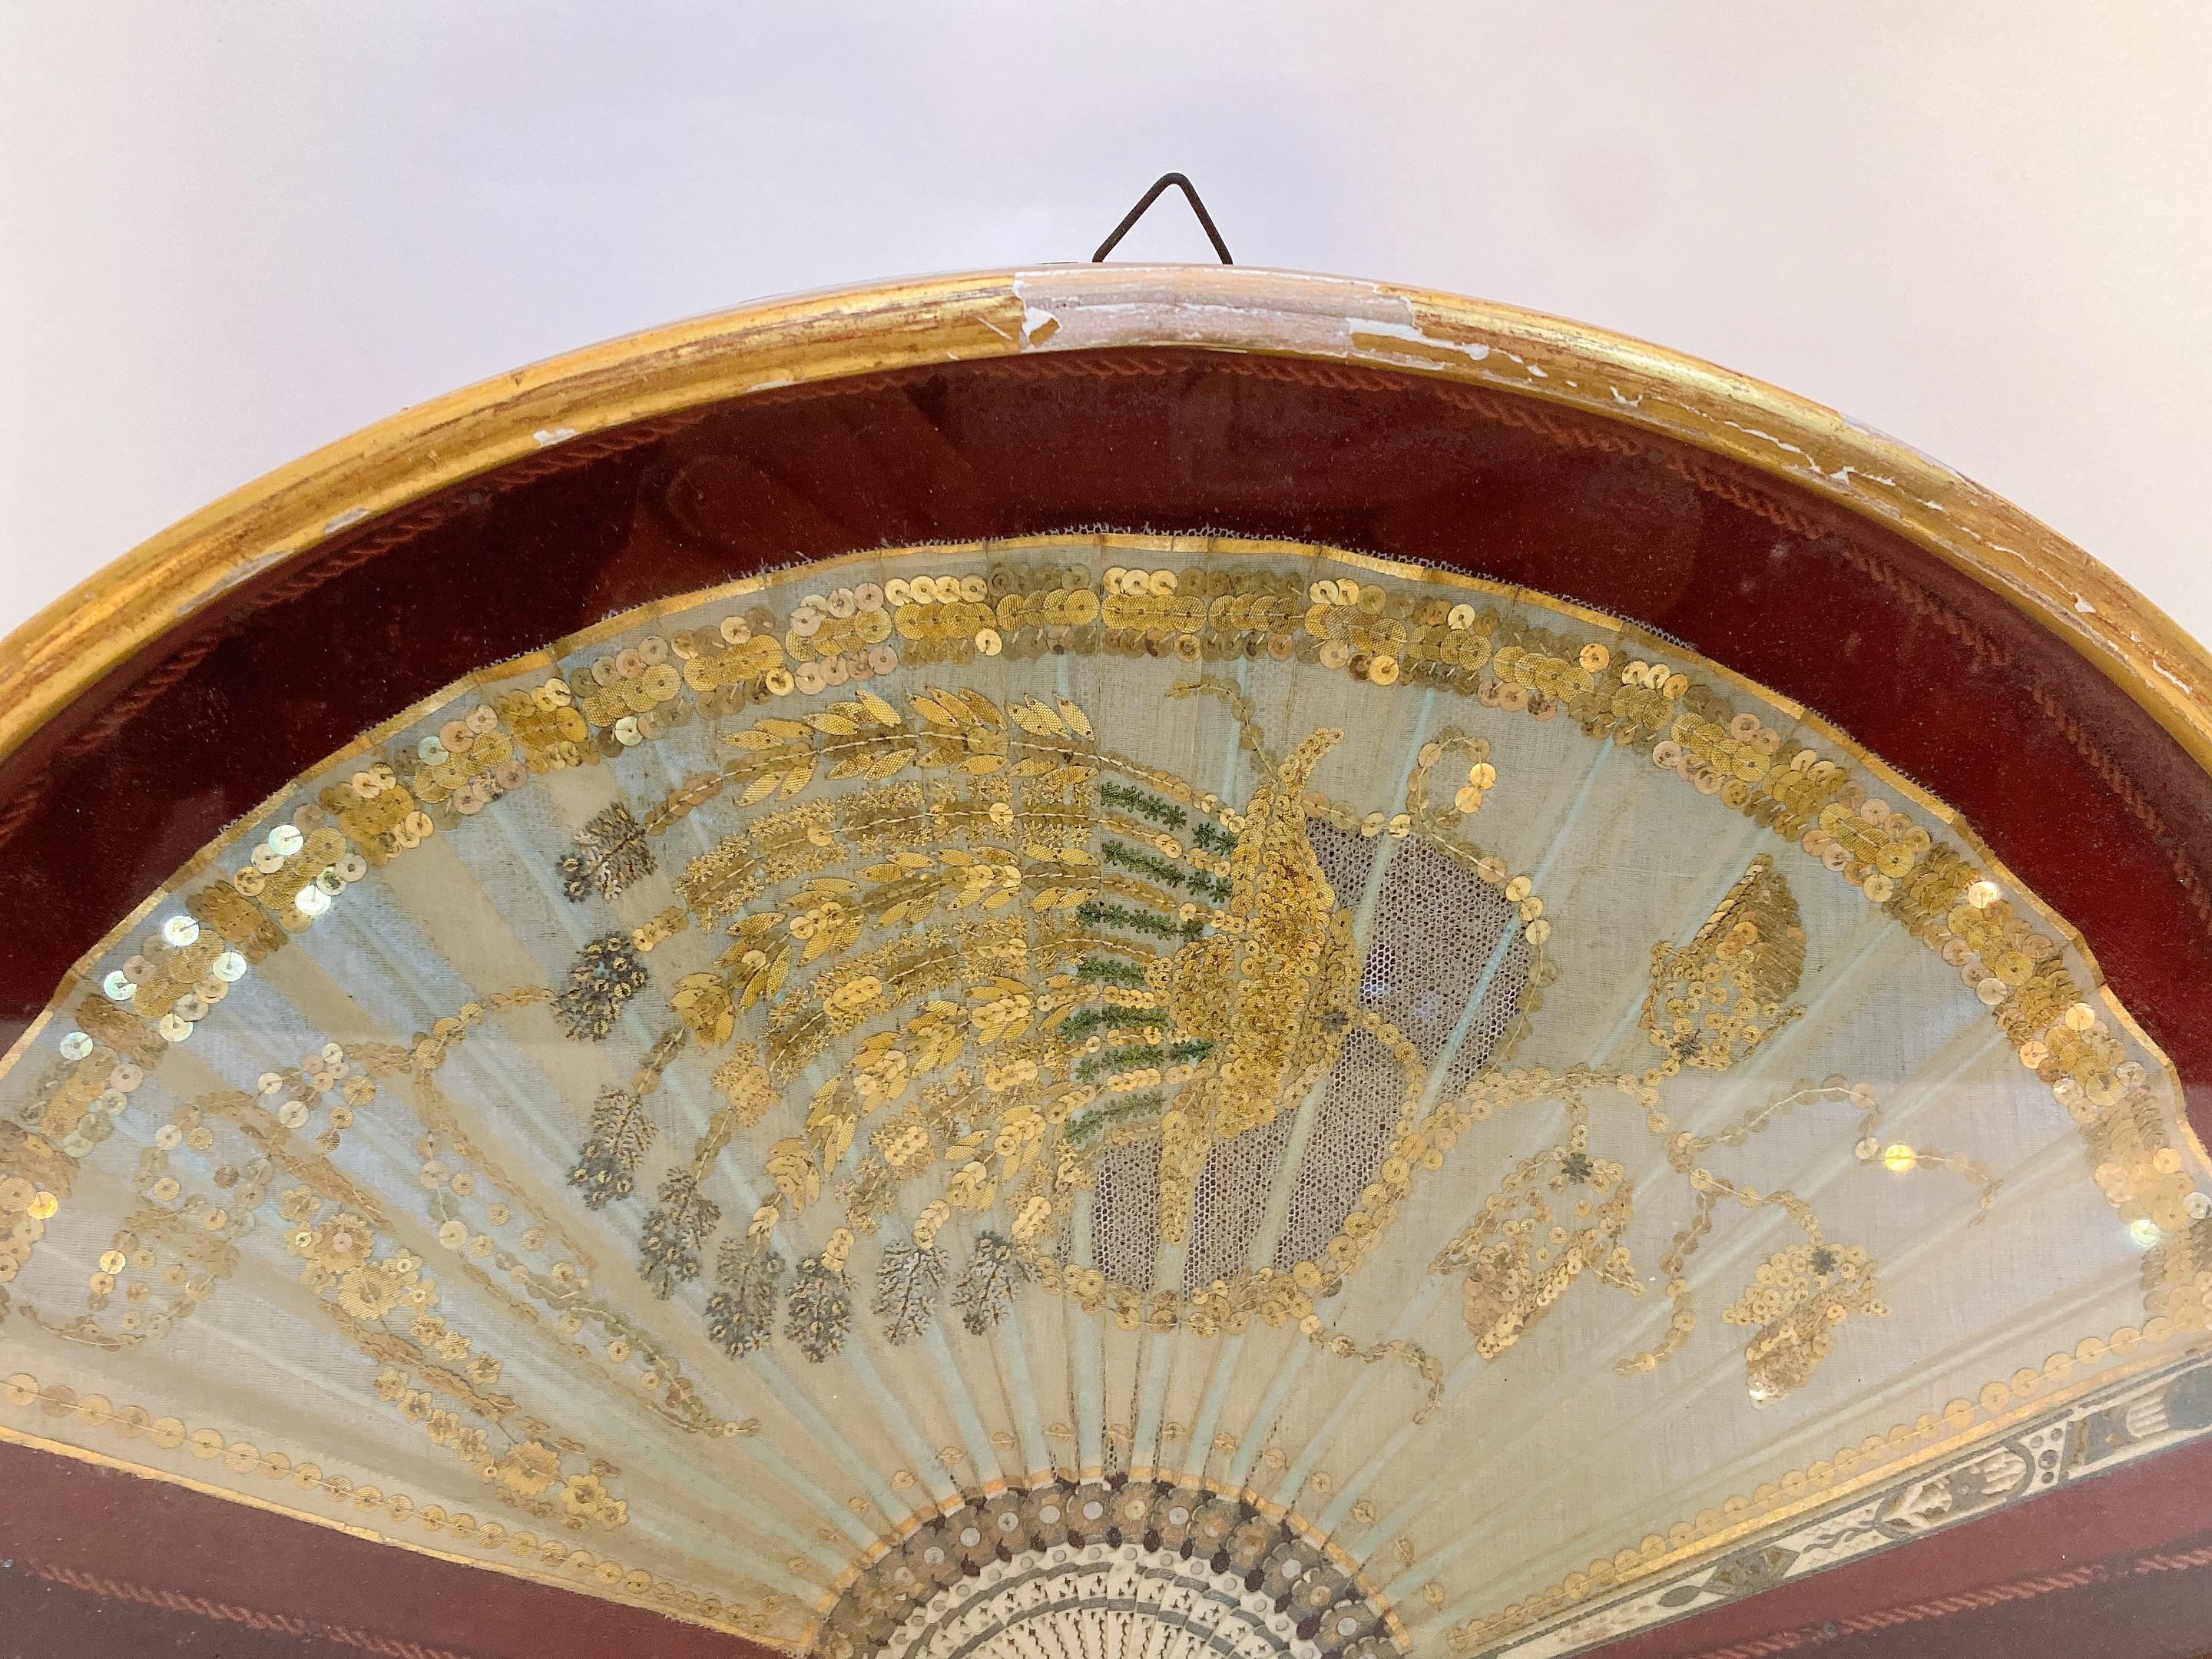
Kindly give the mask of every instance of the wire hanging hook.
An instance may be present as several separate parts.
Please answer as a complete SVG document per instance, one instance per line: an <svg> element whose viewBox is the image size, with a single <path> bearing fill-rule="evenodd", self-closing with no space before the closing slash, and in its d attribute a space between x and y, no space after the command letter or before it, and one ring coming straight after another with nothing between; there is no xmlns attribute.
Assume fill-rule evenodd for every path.
<svg viewBox="0 0 2212 1659"><path fill-rule="evenodd" d="M1091 256L1091 263L1102 263L1158 198L1170 186L1181 188L1224 265L1235 263L1218 230L1191 182L1181 173L1171 172L1162 176L1151 186Z"/></svg>

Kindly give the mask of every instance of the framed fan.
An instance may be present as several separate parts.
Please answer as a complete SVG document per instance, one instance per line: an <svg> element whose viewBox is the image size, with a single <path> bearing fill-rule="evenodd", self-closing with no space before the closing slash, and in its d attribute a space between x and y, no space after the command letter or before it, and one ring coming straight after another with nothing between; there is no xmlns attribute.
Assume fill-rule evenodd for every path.
<svg viewBox="0 0 2212 1659"><path fill-rule="evenodd" d="M148 1620L348 1644L930 1656L1107 1653L1328 1659L1757 1650L1942 1626L1959 1651L2013 1642L2022 1605L2079 1651L2120 1605L2162 1642L2204 1639L2212 1208L2199 1086L2212 1072L2212 722L2202 651L2086 554L1928 459L1778 391L1574 324L1394 286L1240 269L1098 265L913 282L767 305L592 349L410 411L254 484L131 554L0 646L0 1433L15 1491L0 1527L51 1620L102 1595L131 1644Z"/></svg>

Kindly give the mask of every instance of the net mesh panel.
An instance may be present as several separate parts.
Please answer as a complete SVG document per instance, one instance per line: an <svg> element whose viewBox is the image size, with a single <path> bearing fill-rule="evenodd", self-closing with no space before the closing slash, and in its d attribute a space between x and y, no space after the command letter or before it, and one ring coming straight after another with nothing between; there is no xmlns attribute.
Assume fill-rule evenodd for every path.
<svg viewBox="0 0 2212 1659"><path fill-rule="evenodd" d="M1514 905L1457 861L1418 838L1391 843L1360 975L1359 1001L1389 1019L1429 1065L1440 1061L1501 939L1512 936L1477 1012L1445 1068L1444 1091L1456 1091L1483 1066L1516 1015L1526 978L1528 951ZM1354 1031L1345 1043L1297 1171L1286 1225L1273 1262L1281 1269L1318 1255L1373 1177L1385 1154L1403 1102L1403 1075L1375 1039ZM1358 904L1382 841L1361 838L1314 820L1309 838L1342 904Z"/></svg>
<svg viewBox="0 0 2212 1659"><path fill-rule="evenodd" d="M1517 1012L1527 973L1528 945L1518 932L1518 910L1497 890L1425 841L1409 840L1398 846L1380 893L1370 951L1363 969L1361 1001L1389 1018L1428 1064L1442 1056L1502 938L1512 928L1511 941L1484 995L1484 1003L1447 1068L1447 1087L1461 1086L1482 1065Z"/></svg>
<svg viewBox="0 0 2212 1659"><path fill-rule="evenodd" d="M1285 1230L1274 1254L1273 1265L1279 1271L1319 1256L1378 1169L1396 1123L1404 1086L1398 1066L1378 1042L1363 1030L1349 1034L1331 1077L1296 1177Z"/></svg>
<svg viewBox="0 0 2212 1659"><path fill-rule="evenodd" d="M1305 821L1309 840L1324 878L1331 884L1338 907L1356 911L1362 899L1367 878L1382 844L1379 840L1364 838L1341 830L1323 819L1310 817Z"/></svg>
<svg viewBox="0 0 2212 1659"><path fill-rule="evenodd" d="M1254 1239L1262 1222L1296 1115L1286 1109L1269 1122L1210 1149L1197 1184L1188 1253L1184 1264L1183 1287L1187 1291L1242 1274L1253 1265L1249 1260Z"/></svg>
<svg viewBox="0 0 2212 1659"><path fill-rule="evenodd" d="M1443 1090L1456 1091L1483 1066L1518 1012L1528 957L1516 907L1455 860L1418 838L1391 842L1348 833L1317 818L1308 820L1309 839L1340 908L1357 909L1378 855L1389 849L1360 976L1359 1002L1389 1019L1429 1065L1444 1064ZM1198 1184L1182 1283L1187 1291L1246 1270L1274 1185L1286 1177L1295 1182L1273 1263L1279 1270L1318 1256L1376 1175L1396 1128L1404 1097L1403 1074L1379 1041L1358 1030L1348 1034L1295 1173L1284 1169L1285 1151L1296 1122L1295 1103L1288 1103L1272 1121L1210 1149ZM1157 1141L1149 1139L1107 1152L1098 1167L1092 1210L1093 1263L1113 1281L1139 1290L1152 1289L1160 1239ZM1450 1040L1502 939L1508 941L1479 1008L1455 1050Z"/></svg>
<svg viewBox="0 0 2212 1659"><path fill-rule="evenodd" d="M1144 1291L1152 1288L1160 1241L1160 1205L1158 1139L1146 1139L1111 1148L1102 1156L1097 1170L1091 1213L1093 1264L1110 1281Z"/></svg>

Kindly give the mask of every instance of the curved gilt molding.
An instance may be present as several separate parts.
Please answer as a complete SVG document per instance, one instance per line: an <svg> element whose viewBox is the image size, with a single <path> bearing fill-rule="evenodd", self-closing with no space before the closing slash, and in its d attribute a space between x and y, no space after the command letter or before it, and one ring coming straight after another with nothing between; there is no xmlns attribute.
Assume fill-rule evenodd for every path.
<svg viewBox="0 0 2212 1659"><path fill-rule="evenodd" d="M1396 285L1240 267L1077 266L924 278L768 302L592 346L425 403L269 474L153 538L57 601L0 643L0 757L9 753L92 684L236 585L280 567L356 524L542 449L639 420L770 389L896 368L1070 349L1157 346L1276 354L1428 375L1578 408L1750 465L1900 532L2005 598L2087 658L2155 717L2201 765L2212 769L2212 662L2172 621L2076 545L1958 474L1818 404L1691 358L1589 327L1503 306Z"/></svg>

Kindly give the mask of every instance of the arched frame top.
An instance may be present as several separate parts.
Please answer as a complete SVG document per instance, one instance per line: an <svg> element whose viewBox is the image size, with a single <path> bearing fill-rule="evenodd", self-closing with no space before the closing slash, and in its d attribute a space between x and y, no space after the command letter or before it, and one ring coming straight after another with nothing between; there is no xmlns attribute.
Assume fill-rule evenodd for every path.
<svg viewBox="0 0 2212 1659"><path fill-rule="evenodd" d="M647 331L551 359L414 407L264 476L141 544L0 641L0 757L8 755L101 678L240 585L281 568L356 525L520 458L622 425L763 391L886 370L1048 352L1148 346L1284 356L1433 377L1577 409L1696 446L1804 488L1908 538L1992 590L2082 655L2153 715L2199 765L2212 771L2212 661L2172 621L2087 553L2026 514L1924 456L1807 400L1680 354L1529 311L1391 284L1237 266L1061 266L906 280L763 303Z"/></svg>

